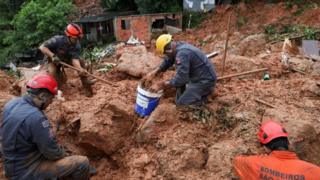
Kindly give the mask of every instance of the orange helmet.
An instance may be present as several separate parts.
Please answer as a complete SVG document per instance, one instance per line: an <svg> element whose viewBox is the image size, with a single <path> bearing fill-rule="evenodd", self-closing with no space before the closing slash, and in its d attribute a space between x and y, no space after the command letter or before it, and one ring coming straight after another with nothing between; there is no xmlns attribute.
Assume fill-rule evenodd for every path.
<svg viewBox="0 0 320 180"><path fill-rule="evenodd" d="M50 91L53 95L57 95L57 91L58 85L56 81L52 76L45 74L37 74L39 75L35 75L29 82L28 80L27 86L28 88L37 89L46 89Z"/></svg>
<svg viewBox="0 0 320 180"><path fill-rule="evenodd" d="M65 30L65 34L70 37L82 38L83 37L83 33L82 29L79 25L72 23L70 24L68 24Z"/></svg>
<svg viewBox="0 0 320 180"><path fill-rule="evenodd" d="M268 120L261 125L259 133L258 132L259 139L262 144L266 144L273 140L273 139L281 137L288 137L288 134L284 128L280 124L275 122L272 120Z"/></svg>

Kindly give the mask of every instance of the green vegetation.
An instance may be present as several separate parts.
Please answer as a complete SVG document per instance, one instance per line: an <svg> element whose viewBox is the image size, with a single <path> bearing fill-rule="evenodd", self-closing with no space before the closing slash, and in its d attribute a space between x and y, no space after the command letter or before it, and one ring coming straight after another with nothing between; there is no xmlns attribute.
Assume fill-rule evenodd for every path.
<svg viewBox="0 0 320 180"><path fill-rule="evenodd" d="M298 16L302 14L307 10L310 9L317 8L319 7L319 3L316 3L312 2L306 3L305 1L301 0L289 0L291 1L286 1L285 4L286 4L286 8L289 9L293 8L294 6L298 6L298 7L297 11L293 13L294 16Z"/></svg>
<svg viewBox="0 0 320 180"><path fill-rule="evenodd" d="M183 29L188 28L193 28L198 27L204 19L205 18L205 14L204 13L196 12L184 12L183 15ZM190 23L190 27L189 27L189 23Z"/></svg>
<svg viewBox="0 0 320 180"><path fill-rule="evenodd" d="M137 3L138 11L142 14L152 13L171 12L177 12L182 11L182 6L181 2L177 1L169 0L160 0L162 1L156 0L135 0L136 5Z"/></svg>
<svg viewBox="0 0 320 180"><path fill-rule="evenodd" d="M18 52L22 52L31 48L39 46L39 44L54 35L63 32L68 20L68 16L73 12L74 6L71 0L53 0L49 1L41 0L31 0L31 1L24 3L19 12L15 15L10 24L11 28L6 32L1 44L6 46L0 50L0 57L3 64L6 59L11 56Z"/></svg>
<svg viewBox="0 0 320 180"><path fill-rule="evenodd" d="M273 25L269 25L265 27L265 33L267 36L269 41L275 41L282 40L287 37L291 38L298 37L303 37L303 39L316 39L316 34L320 32L320 29L312 28L314 27L309 27L301 25L291 25L281 26Z"/></svg>
<svg viewBox="0 0 320 180"><path fill-rule="evenodd" d="M10 50L7 43L4 40L7 35L13 28L11 24L10 23L15 14L20 10L20 6L24 3L24 0L1 0L0 3L0 32L1 30L0 37L0 65L4 64L6 60Z"/></svg>
<svg viewBox="0 0 320 180"><path fill-rule="evenodd" d="M110 11L118 11L133 10L137 10L137 8L136 4L134 0L101 0L101 3L102 7L103 7Z"/></svg>

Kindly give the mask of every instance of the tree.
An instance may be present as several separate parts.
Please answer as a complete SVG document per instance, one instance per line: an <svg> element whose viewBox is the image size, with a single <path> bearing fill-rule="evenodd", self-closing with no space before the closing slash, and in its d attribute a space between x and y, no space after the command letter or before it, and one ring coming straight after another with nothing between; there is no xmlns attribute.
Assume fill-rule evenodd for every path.
<svg viewBox="0 0 320 180"><path fill-rule="evenodd" d="M9 32L3 41L8 44L9 52L11 55L17 52L27 50L31 48L36 47L42 42L57 33L62 33L64 28L66 25L68 20L68 16L75 10L74 6L71 0L32 0L29 2L24 4L18 14L17 13L11 23L13 27L13 31Z"/></svg>
<svg viewBox="0 0 320 180"><path fill-rule="evenodd" d="M156 0L135 0L136 3L138 7L138 11L142 14L151 13L172 12L175 12L182 11L182 7L181 4L182 4L181 0L160 0L162 1Z"/></svg>
<svg viewBox="0 0 320 180"><path fill-rule="evenodd" d="M10 23L14 16L20 9L21 5L26 1L22 0L1 0L0 3L0 48L0 64L2 64L4 60L7 56L9 51L8 44L4 42L4 40L8 33L9 32L11 31L13 27L12 26Z"/></svg>
<svg viewBox="0 0 320 180"><path fill-rule="evenodd" d="M101 0L101 5L108 10L113 11L124 11L133 10L137 10L137 7L134 0Z"/></svg>

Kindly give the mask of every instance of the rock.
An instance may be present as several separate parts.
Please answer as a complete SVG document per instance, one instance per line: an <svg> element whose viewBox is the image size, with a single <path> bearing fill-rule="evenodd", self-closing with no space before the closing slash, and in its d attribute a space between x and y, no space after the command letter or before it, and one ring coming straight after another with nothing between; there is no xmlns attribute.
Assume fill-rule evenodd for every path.
<svg viewBox="0 0 320 180"><path fill-rule="evenodd" d="M81 112L80 116L81 118L80 120L81 126L79 130L79 143L85 146L92 146L97 149L101 150L107 154L111 154L116 151L121 147L128 137L129 131L132 126L132 115L128 112L131 112L125 101L117 100L113 100L107 104L98 112L91 112L93 111L85 112Z"/></svg>
<svg viewBox="0 0 320 180"><path fill-rule="evenodd" d="M315 76L319 76L320 74L320 61L316 61L318 62L313 63L312 67L312 71L311 74Z"/></svg>
<svg viewBox="0 0 320 180"><path fill-rule="evenodd" d="M264 49L266 44L265 35L263 34L256 34L248 36L244 39L238 44L238 49L237 47L236 52L238 55L247 56L254 56L258 54L256 53Z"/></svg>
<svg viewBox="0 0 320 180"><path fill-rule="evenodd" d="M305 95L306 96L320 96L320 86L316 81L308 80L310 81L306 81L301 89L301 93Z"/></svg>
<svg viewBox="0 0 320 180"><path fill-rule="evenodd" d="M124 48L118 52L120 58L118 59L119 63L118 64L115 68L117 71L122 72L135 77L141 77L157 67L158 67L161 62L161 58L157 56L152 53L148 52L145 46L131 46L133 47L128 47Z"/></svg>

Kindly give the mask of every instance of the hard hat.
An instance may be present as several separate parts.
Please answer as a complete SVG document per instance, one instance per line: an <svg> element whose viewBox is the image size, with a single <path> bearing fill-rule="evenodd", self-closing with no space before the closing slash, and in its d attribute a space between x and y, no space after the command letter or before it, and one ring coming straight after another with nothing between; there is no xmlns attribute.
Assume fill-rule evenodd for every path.
<svg viewBox="0 0 320 180"><path fill-rule="evenodd" d="M57 93L58 85L56 81L52 76L45 74L37 74L39 75L35 75L29 82L28 80L27 86L28 88L37 89L46 89L50 91L53 95L57 95Z"/></svg>
<svg viewBox="0 0 320 180"><path fill-rule="evenodd" d="M70 24L68 24L65 30L65 34L70 37L82 38L83 37L83 33L82 29L79 25L72 23Z"/></svg>
<svg viewBox="0 0 320 180"><path fill-rule="evenodd" d="M274 120L268 120L261 125L259 133L258 132L259 139L262 144L266 144L273 140L273 139L281 137L288 137L288 134L284 128L283 126L278 123L273 121Z"/></svg>
<svg viewBox="0 0 320 180"><path fill-rule="evenodd" d="M168 34L163 34L159 36L156 41L156 51L160 53L161 54L165 53L164 52L164 47L171 42L172 38L172 35Z"/></svg>

